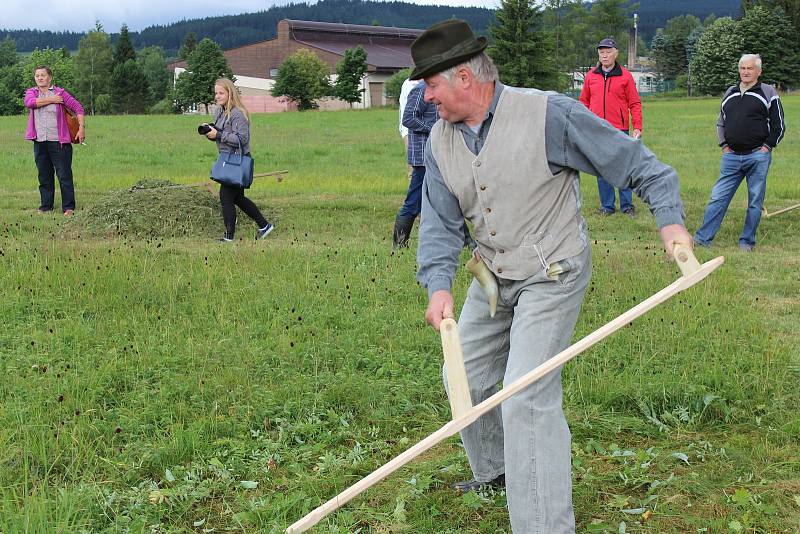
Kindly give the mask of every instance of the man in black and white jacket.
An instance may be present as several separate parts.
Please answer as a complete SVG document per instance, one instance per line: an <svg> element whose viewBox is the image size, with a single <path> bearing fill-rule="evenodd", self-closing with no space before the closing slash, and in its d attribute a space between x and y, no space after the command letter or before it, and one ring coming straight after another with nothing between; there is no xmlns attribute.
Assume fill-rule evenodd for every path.
<svg viewBox="0 0 800 534"><path fill-rule="evenodd" d="M719 145L723 150L720 175L712 190L710 199L705 211L704 220L694 237L695 243L702 246L710 246L723 220L730 202L743 179L747 179L748 193L748 205L744 226L739 239L740 250L748 252L754 250L756 230L760 221L766 186L766 179L771 160L771 152L783 138L785 130L783 109L777 92L773 86L757 81L763 69L761 58L758 54L744 54L739 61L740 84L729 87L722 100L717 126Z"/></svg>

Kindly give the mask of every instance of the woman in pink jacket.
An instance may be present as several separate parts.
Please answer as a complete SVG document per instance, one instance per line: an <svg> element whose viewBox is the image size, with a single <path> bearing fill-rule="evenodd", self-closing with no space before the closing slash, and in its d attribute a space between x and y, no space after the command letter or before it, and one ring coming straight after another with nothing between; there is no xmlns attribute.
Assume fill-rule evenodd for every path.
<svg viewBox="0 0 800 534"><path fill-rule="evenodd" d="M38 212L43 213L53 211L55 192L54 177L57 173L61 192L62 211L65 216L71 216L75 208L75 201L72 168L72 142L83 142L85 138L84 125L84 109L78 101L64 89L52 85L52 70L46 66L36 66L34 73L35 87L29 88L25 93L24 104L30 110L26 138L34 142L34 156L38 171L39 189L41 200ZM80 126L76 138L71 138L65 115L65 108L76 114Z"/></svg>

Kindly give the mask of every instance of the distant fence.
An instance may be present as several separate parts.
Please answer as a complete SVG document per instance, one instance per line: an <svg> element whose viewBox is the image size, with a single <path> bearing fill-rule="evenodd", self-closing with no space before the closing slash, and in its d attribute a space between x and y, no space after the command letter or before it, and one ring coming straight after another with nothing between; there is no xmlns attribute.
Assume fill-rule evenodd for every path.
<svg viewBox="0 0 800 534"><path fill-rule="evenodd" d="M661 81L650 83L642 83L637 86L637 90L640 96L649 96L673 92L677 88L675 80L661 80ZM568 90L562 93L573 98L578 99L582 90L578 88L579 89Z"/></svg>

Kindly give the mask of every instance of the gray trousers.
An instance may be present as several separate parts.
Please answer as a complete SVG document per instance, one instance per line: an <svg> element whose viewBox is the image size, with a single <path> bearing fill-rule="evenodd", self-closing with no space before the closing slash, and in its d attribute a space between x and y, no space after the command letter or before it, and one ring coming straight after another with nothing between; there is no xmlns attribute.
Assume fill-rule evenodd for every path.
<svg viewBox="0 0 800 534"><path fill-rule="evenodd" d="M558 534L576 532L572 503L571 454L571 436L562 407L561 373L559 368L533 384L463 430L461 436L476 481L487 482L505 472L507 498L512 531L516 534ZM591 252L588 245L582 253L551 266L550 277L542 271L523 281L498 280L500 295L496 317L490 318L487 298L476 280L471 285L459 319L459 327L468 381L473 405L480 403L499 389L499 383L509 384L569 346L583 298L591 276Z"/></svg>

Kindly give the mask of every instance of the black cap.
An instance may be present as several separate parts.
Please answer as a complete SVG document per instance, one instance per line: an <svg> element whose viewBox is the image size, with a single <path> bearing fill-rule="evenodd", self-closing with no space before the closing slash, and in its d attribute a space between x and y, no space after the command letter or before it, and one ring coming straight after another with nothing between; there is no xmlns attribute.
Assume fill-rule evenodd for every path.
<svg viewBox="0 0 800 534"><path fill-rule="evenodd" d="M597 47L598 49L603 48L613 48L617 49L618 48L616 43L613 37L608 37L601 40Z"/></svg>

